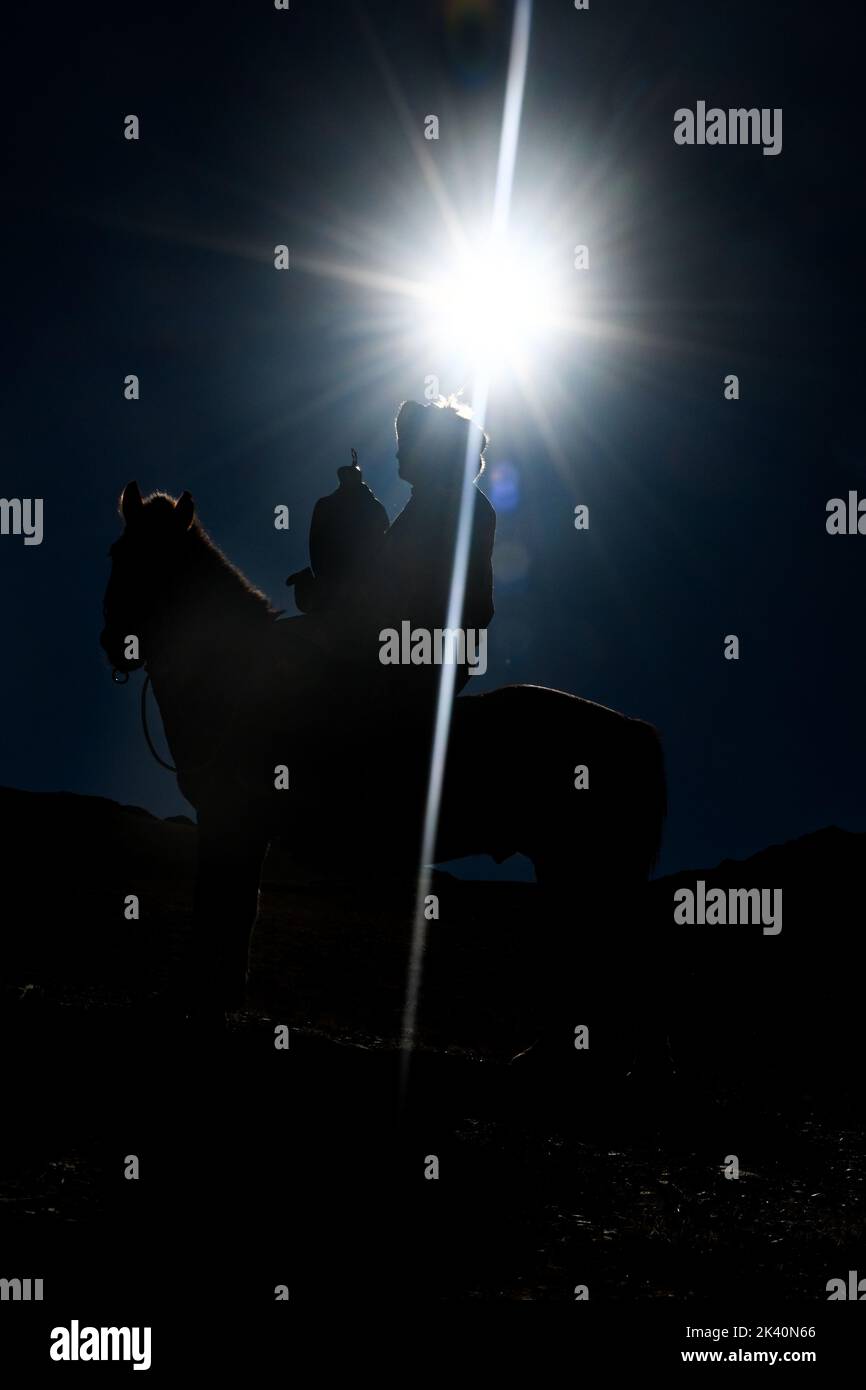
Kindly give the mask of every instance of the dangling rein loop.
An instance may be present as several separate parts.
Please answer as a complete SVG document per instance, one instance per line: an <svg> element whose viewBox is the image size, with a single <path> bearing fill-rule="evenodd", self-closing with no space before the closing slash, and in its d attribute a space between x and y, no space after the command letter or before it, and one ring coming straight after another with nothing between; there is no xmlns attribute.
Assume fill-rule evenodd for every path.
<svg viewBox="0 0 866 1390"><path fill-rule="evenodd" d="M177 773L178 769L164 760L157 751L150 737L147 720L146 705L147 692L151 682L150 674L147 674L142 688L141 701L141 719L145 740L150 751L157 763L165 769L173 773Z"/></svg>

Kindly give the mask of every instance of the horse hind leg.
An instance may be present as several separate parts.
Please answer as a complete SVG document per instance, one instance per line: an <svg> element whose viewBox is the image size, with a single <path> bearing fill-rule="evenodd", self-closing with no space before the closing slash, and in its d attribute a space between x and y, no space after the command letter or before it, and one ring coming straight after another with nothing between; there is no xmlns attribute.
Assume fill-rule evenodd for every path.
<svg viewBox="0 0 866 1390"><path fill-rule="evenodd" d="M612 806L595 803L592 816L564 808L549 820L538 847L531 854L538 886L537 1003L540 1033L546 1052L573 1071L576 1030L585 1027L589 1055L579 1068L580 1075L595 1079L627 1073L640 1035L642 977L638 966L640 937L645 929L646 867L645 840L635 840L630 826L624 825L619 802Z"/></svg>

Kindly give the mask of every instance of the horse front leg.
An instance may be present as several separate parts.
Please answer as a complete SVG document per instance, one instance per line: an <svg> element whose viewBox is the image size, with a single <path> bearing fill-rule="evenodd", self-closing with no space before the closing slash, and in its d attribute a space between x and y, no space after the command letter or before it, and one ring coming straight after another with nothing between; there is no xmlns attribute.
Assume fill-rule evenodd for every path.
<svg viewBox="0 0 866 1390"><path fill-rule="evenodd" d="M243 827L241 808L230 826L219 818L203 816L199 819L192 948L189 981L195 1003L207 1007L230 1009L241 1007L245 994L251 933L258 913L260 873L268 842L265 834Z"/></svg>

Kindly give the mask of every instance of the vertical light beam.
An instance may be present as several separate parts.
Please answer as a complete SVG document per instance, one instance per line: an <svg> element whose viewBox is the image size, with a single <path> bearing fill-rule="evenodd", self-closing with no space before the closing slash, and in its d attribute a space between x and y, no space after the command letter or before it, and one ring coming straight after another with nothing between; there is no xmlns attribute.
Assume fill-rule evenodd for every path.
<svg viewBox="0 0 866 1390"><path fill-rule="evenodd" d="M456 663L452 661L441 666L422 838L418 886L415 906L401 1035L402 1048L401 1085L405 1089L416 1032L419 997L426 944L425 900L429 891L436 844L456 676ZM532 0L516 0L507 77L490 237L495 245L503 243L507 234L528 59L532 6ZM447 628L461 627L472 527L476 462L470 445L467 449L449 596ZM477 424L484 429L490 386L490 363L480 364L473 387L472 414Z"/></svg>

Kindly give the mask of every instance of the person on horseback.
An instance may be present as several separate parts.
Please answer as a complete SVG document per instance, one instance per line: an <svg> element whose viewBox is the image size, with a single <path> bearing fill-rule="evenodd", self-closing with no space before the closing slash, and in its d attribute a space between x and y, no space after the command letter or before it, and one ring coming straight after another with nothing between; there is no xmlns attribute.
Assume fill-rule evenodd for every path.
<svg viewBox="0 0 866 1390"><path fill-rule="evenodd" d="M412 400L401 403L395 422L399 476L412 486L412 497L389 528L384 508L362 479L354 449L353 466L339 469L340 487L315 505L310 534L310 568L292 574L286 583L294 587L297 606L314 620L340 688L351 688L354 698L388 719L399 713L430 715L439 689L438 668L422 658L395 665L382 664L383 633L403 631L430 635L460 628L464 635L455 682L455 694L464 688L470 676L466 635L484 633L494 613L492 555L495 530L495 510L476 484L483 471L488 438L451 397L424 406ZM461 518L465 510L468 543L463 604L457 623L449 625L449 608Z"/></svg>

